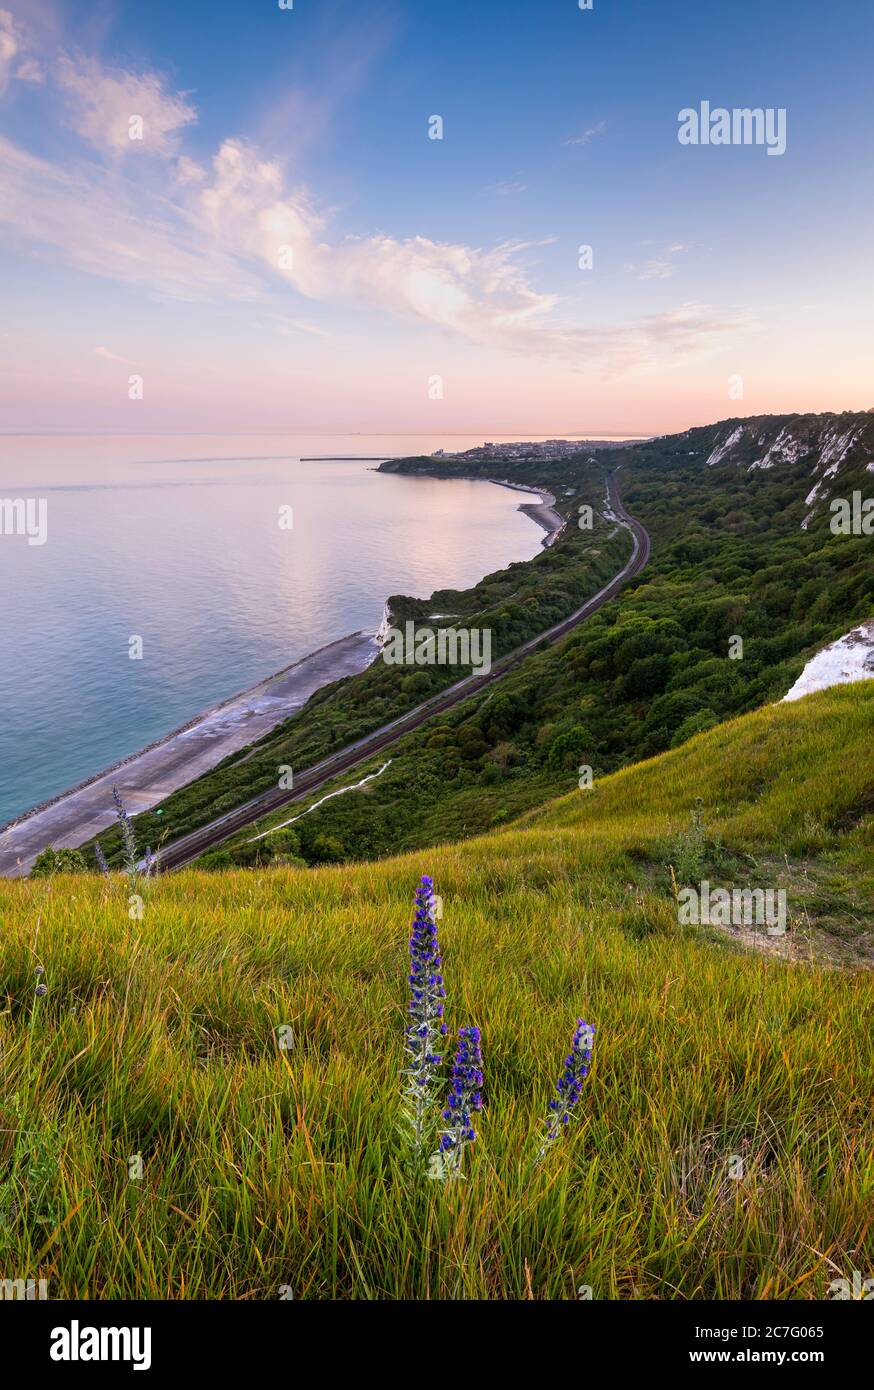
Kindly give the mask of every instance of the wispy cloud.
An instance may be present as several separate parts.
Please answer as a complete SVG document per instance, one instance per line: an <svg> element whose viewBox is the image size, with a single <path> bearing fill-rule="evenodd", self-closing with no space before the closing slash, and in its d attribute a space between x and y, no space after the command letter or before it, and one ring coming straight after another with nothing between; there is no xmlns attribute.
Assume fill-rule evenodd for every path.
<svg viewBox="0 0 874 1390"><path fill-rule="evenodd" d="M138 150L167 157L177 150L181 129L195 120L196 113L184 95L167 92L160 79L153 73L138 74L120 69L104 69L94 60L78 55L71 57L65 54L58 61L56 77L69 98L71 124L78 133L98 150L118 155ZM132 139L132 122L138 122L133 128L137 132Z"/></svg>
<svg viewBox="0 0 874 1390"><path fill-rule="evenodd" d="M483 192L487 194L502 196L518 195L527 191L528 185L522 181L518 175L486 186Z"/></svg>
<svg viewBox="0 0 874 1390"><path fill-rule="evenodd" d="M115 363L127 365L136 365L129 359L114 353L104 346L99 346L94 349L94 354L102 359Z"/></svg>
<svg viewBox="0 0 874 1390"><path fill-rule="evenodd" d="M306 80L302 80L301 65L286 67L279 81L270 81L260 93L260 108L249 125L260 150L272 159L280 154L298 164L338 122L349 119L348 107L362 92L374 69L387 54L401 24L401 13L394 3L385 4L370 2L366 6L351 7L340 25L330 6L312 7L313 36Z"/></svg>
<svg viewBox="0 0 874 1390"><path fill-rule="evenodd" d="M0 90L4 89L8 82L19 48L20 41L18 28L10 12L4 9L0 9Z"/></svg>
<svg viewBox="0 0 874 1390"><path fill-rule="evenodd" d="M8 9L0 8L0 93L4 92L12 78L25 82L38 83L44 80L44 71L35 58L27 53L28 41L25 29Z"/></svg>
<svg viewBox="0 0 874 1390"><path fill-rule="evenodd" d="M674 275L677 269L675 257L689 250L688 246L683 243L677 242L669 245L660 253L639 263L635 262L626 263L625 270L639 280L668 279Z"/></svg>
<svg viewBox="0 0 874 1390"><path fill-rule="evenodd" d="M44 83L46 79L45 69L34 59L25 57L19 64L14 74L17 80L38 84Z"/></svg>
<svg viewBox="0 0 874 1390"><path fill-rule="evenodd" d="M607 121L601 120L593 126L588 128L579 135L565 140L562 142L564 146L581 146L588 145L592 140L606 129Z"/></svg>
<svg viewBox="0 0 874 1390"><path fill-rule="evenodd" d="M121 172L84 163L61 166L28 153L0 136L0 221L29 248L53 247L80 271L143 288L157 296L188 300L211 298L256 298L259 280L230 253L204 236L182 202L127 179Z"/></svg>
<svg viewBox="0 0 874 1390"><path fill-rule="evenodd" d="M626 266L627 271L635 275L638 280L665 279L670 278L674 275L676 267L671 261L664 259L652 258L640 264L630 263Z"/></svg>
<svg viewBox="0 0 874 1390"><path fill-rule="evenodd" d="M208 162L178 153L179 139L196 114L186 95L171 92L155 74L102 68L94 59L65 55L53 68L71 122L99 156L52 163L0 137L0 221L28 247L52 246L81 271L138 287L152 296L193 301L248 300L281 315L294 331L319 332L299 310L301 301L375 311L498 350L600 372L620 370L648 360L667 346L678 352L702 349L730 331L738 321L700 304L685 304L668 314L604 328L564 322L560 295L535 288L526 267L527 244L511 242L485 248L415 236L332 236L329 216L308 188L288 185L284 162L266 156L251 142L227 137ZM133 165L120 157L130 146L128 123L134 114L143 117L145 139L161 158ZM124 361L102 346L96 354L112 361ZM605 126L603 122L573 143L584 143ZM503 191L523 191L515 179Z"/></svg>
<svg viewBox="0 0 874 1390"><path fill-rule="evenodd" d="M299 318L287 318L281 315L271 315L272 319L276 324L276 331L283 336L295 337L302 333L307 335L325 339L331 338L332 334L320 326Z"/></svg>

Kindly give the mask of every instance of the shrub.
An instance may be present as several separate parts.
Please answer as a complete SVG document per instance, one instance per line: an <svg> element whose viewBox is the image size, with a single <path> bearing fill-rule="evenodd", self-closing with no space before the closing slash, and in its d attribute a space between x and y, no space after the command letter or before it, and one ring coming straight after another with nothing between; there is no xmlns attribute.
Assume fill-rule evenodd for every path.
<svg viewBox="0 0 874 1390"><path fill-rule="evenodd" d="M48 878L58 874L87 872L87 865L81 850L64 847L57 850L49 846L37 856L30 875L31 878Z"/></svg>

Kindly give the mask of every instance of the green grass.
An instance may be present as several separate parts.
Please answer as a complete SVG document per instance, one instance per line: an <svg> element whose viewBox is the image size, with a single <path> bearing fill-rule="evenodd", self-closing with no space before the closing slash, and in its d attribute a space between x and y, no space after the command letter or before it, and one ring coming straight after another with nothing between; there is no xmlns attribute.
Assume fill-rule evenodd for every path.
<svg viewBox="0 0 874 1390"><path fill-rule="evenodd" d="M74 877L0 884L2 1095L0 1102L0 1266L6 1277L47 1277L51 1297L274 1298L289 1284L296 1298L573 1298L587 1284L596 1298L826 1298L830 1280L872 1271L871 973L769 959L711 935L679 929L669 895L640 876L668 853L699 803L709 833L734 858L814 854L832 867L833 890L870 881L873 689L860 685L754 713L573 795L499 834L379 863L304 871L182 872L149 888L143 921L129 920L124 881ZM464 1181L441 1188L407 1172L397 1129L408 928L413 889L419 872L432 871L445 904L441 932L451 1028L474 1021L483 1029L486 1103ZM533 1174L528 1160L577 1015L599 1028L579 1124ZM742 1182L727 1175L731 1154L746 1160ZM128 1179L129 1158L143 1155L143 1181ZM35 966L44 966L47 995L34 997ZM277 1047L282 1024L294 1031L292 1052Z"/></svg>

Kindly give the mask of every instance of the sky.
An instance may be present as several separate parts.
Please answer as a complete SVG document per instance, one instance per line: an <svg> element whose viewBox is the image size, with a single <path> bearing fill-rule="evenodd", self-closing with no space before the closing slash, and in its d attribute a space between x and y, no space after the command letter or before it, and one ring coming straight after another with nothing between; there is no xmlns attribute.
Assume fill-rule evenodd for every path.
<svg viewBox="0 0 874 1390"><path fill-rule="evenodd" d="M874 8L860 0L743 0L730 6L684 0L529 0L295 0L288 10L277 0L0 0L0 430L11 432L430 432L528 435L665 433L737 415L874 407L871 62ZM710 107L786 110L786 147L680 143L680 112Z"/></svg>

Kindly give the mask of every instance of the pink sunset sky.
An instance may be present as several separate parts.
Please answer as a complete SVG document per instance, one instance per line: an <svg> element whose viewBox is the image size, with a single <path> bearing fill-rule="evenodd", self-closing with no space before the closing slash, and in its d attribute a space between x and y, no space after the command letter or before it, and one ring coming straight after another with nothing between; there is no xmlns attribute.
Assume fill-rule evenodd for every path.
<svg viewBox="0 0 874 1390"><path fill-rule="evenodd" d="M870 150L870 121L850 75L860 50L852 31L815 35L812 18L768 65L753 14L716 37L681 3L684 22L645 6L633 25L565 5L525 6L506 32L460 3L442 6L440 19L388 3L368 11L346 0L284 12L266 6L242 22L238 6L209 6L212 22L190 23L169 3L107 7L0 0L0 255L4 308L0 331L0 429L9 432L228 432L665 433L733 415L872 407L870 182L858 179ZM769 99L788 110L789 147L779 159L758 148L690 149L677 142L677 111L706 94L741 104ZM443 113L443 140L428 138L433 113ZM131 117L142 118L143 139L130 139ZM580 268L582 245L592 246L592 268ZM809 91L815 39L818 89Z"/></svg>

